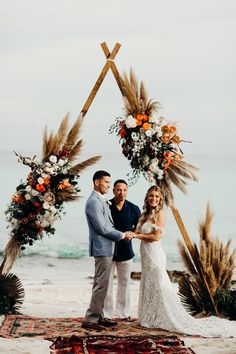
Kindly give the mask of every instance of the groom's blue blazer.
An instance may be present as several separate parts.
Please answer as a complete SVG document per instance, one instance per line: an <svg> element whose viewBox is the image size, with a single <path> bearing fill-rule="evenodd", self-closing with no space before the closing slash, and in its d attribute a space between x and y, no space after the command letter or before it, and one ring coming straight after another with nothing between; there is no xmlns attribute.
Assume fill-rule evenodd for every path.
<svg viewBox="0 0 236 354"><path fill-rule="evenodd" d="M115 229L113 223L112 218L110 212L109 206L102 196L97 193L93 191L87 201L85 208L85 212L88 224L89 232L89 256L113 256L113 249L112 245L113 241L119 241L122 239L123 233Z"/></svg>

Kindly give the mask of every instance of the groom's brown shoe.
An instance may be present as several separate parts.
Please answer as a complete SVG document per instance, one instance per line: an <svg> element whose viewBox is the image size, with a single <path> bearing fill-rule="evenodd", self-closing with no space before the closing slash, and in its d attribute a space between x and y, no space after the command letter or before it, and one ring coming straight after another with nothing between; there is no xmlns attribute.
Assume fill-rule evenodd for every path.
<svg viewBox="0 0 236 354"><path fill-rule="evenodd" d="M104 327L103 326L98 324L98 323L93 322L89 322L83 321L85 322L82 322L81 328L88 329L100 330L104 330Z"/></svg>
<svg viewBox="0 0 236 354"><path fill-rule="evenodd" d="M113 321L107 318L103 318L105 319L100 319L98 322L98 324L103 326L105 327L109 327L117 325L117 322L115 321Z"/></svg>

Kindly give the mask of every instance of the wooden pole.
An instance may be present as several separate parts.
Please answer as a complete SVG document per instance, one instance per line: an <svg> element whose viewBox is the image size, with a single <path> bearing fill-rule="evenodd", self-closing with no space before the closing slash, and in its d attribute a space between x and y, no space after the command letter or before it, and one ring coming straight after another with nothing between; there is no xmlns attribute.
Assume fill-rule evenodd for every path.
<svg viewBox="0 0 236 354"><path fill-rule="evenodd" d="M107 59L107 61L102 70L91 92L83 107L81 111L81 113L83 116L83 118L86 114L98 91L107 73L111 66L112 61L114 60L121 46L121 44L117 43L116 44L112 51Z"/></svg>
<svg viewBox="0 0 236 354"><path fill-rule="evenodd" d="M110 67L115 78L122 94L124 97L123 90L123 81L120 75L119 74L118 70L114 61L112 60L110 63ZM106 43L104 41L101 45L103 51L107 59L109 59L111 58L111 54L108 48Z"/></svg>

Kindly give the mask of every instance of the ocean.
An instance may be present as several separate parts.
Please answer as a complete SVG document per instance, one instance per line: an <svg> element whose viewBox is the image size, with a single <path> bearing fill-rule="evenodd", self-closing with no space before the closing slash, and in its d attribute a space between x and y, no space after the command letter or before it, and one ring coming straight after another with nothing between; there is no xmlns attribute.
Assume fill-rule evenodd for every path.
<svg viewBox="0 0 236 354"><path fill-rule="evenodd" d="M232 248L236 248L236 223L235 219L236 201L236 194L234 185L236 172L236 156L213 156L193 155L188 161L199 168L198 174L199 182L190 182L188 188L188 194L184 195L174 187L175 205L181 216L192 241L198 243L198 222L204 218L206 208L208 201L215 214L212 227L212 235L217 236L225 243L228 239L232 239ZM119 178L127 179L130 168L125 158L120 154L106 153L99 162L80 175L81 199L77 202L68 203L65 207L65 215L55 223L56 233L48 238L47 234L42 241L38 241L32 246L27 246L26 250L21 253L21 257L42 257L62 259L77 259L86 260L88 256L88 230L84 210L85 202L92 190L92 174L99 169L104 169L111 173L113 182ZM2 254L8 238L7 224L4 213L17 185L26 177L29 171L28 167L19 163L12 151L2 152L0 154L1 167L0 182L1 189L0 222L0 254ZM183 239L172 214L171 210L167 209L167 222L165 234L162 241L167 257L167 269L181 269L182 265L177 246L177 239ZM129 187L128 199L142 208L144 196L150 184L142 177L135 185ZM139 240L133 240L133 245L135 252L135 262L140 263ZM107 197L112 197L112 187ZM33 154L27 154L27 156L33 156ZM91 156L97 154L93 152Z"/></svg>

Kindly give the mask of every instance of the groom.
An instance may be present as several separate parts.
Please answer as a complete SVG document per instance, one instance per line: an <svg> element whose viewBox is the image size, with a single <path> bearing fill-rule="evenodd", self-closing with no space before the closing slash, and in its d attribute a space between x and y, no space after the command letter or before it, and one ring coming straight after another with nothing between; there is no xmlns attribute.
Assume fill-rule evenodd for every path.
<svg viewBox="0 0 236 354"><path fill-rule="evenodd" d="M113 241L119 241L123 239L130 240L132 236L129 231L124 233L117 230L114 227L110 212L109 206L106 201L103 195L107 194L111 184L110 175L108 172L101 170L94 174L93 179L94 189L87 201L85 209L89 230L89 254L95 258L95 268L93 288L89 307L85 315L85 319L82 324L82 328L87 328L101 330L107 327L113 326L118 323L104 318L103 309L109 282L109 277L112 263L113 247Z"/></svg>

